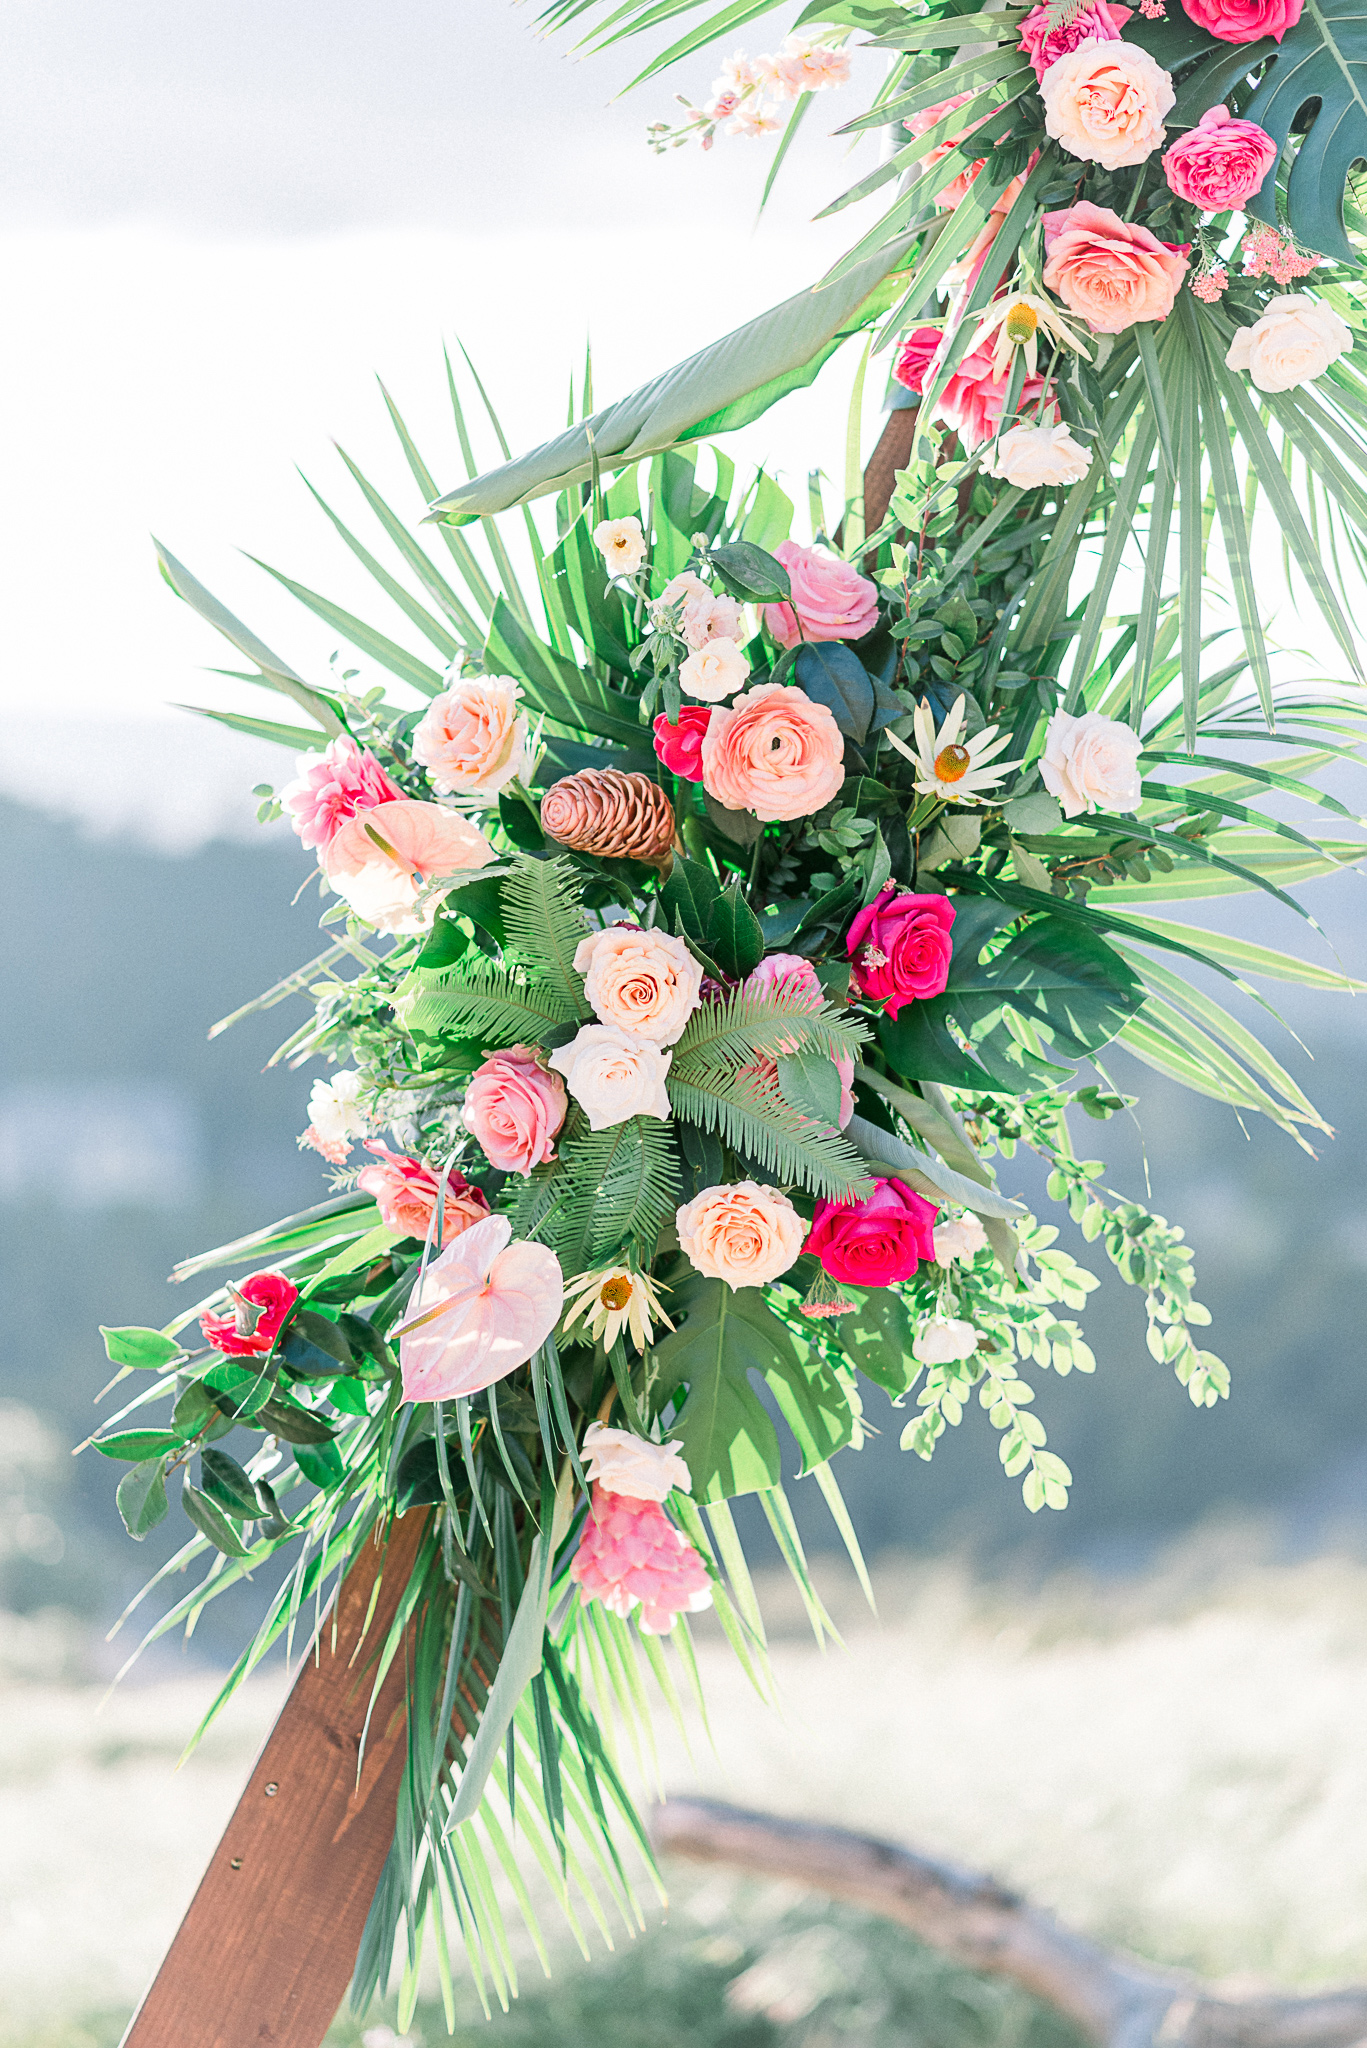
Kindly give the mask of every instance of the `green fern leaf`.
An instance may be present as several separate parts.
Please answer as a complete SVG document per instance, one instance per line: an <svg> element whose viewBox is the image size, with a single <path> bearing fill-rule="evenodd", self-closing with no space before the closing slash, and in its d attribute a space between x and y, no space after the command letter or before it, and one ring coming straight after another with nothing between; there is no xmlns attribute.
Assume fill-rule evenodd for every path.
<svg viewBox="0 0 1367 2048"><path fill-rule="evenodd" d="M569 1006L569 1015L584 1019L590 1014L583 992L583 980L573 966L575 950L589 932L571 866L561 857L539 860L520 854L501 888L505 928L511 943L546 976L548 981Z"/></svg>
<svg viewBox="0 0 1367 2048"><path fill-rule="evenodd" d="M681 1197L680 1177L674 1143L667 1125L655 1119L638 1117L604 1131L591 1132L565 1151L575 1187L565 1207L564 1231L567 1253L575 1246L582 1246L581 1270L630 1250L643 1265L652 1258L661 1228L673 1217Z"/></svg>
<svg viewBox="0 0 1367 2048"><path fill-rule="evenodd" d="M814 1009L801 994L782 988L772 995L758 996L737 989L721 1002L702 1005L694 1012L676 1047L674 1067L701 1060L739 1072L761 1060L773 1060L798 1050L855 1057L859 1046L869 1041L870 1032L863 1023L822 1003Z"/></svg>
<svg viewBox="0 0 1367 2048"><path fill-rule="evenodd" d="M477 962L467 955L457 970L416 970L400 992L395 1005L400 1022L414 1037L463 1040L490 1047L563 1040L576 1014L558 990L518 969Z"/></svg>
<svg viewBox="0 0 1367 2048"><path fill-rule="evenodd" d="M717 1133L732 1150L743 1154L787 1184L801 1185L811 1193L838 1201L856 1201L874 1190L866 1164L842 1135L826 1131L786 1103L767 1078L755 1074L694 1078L692 1071L681 1077L675 1069L666 1082L676 1116Z"/></svg>

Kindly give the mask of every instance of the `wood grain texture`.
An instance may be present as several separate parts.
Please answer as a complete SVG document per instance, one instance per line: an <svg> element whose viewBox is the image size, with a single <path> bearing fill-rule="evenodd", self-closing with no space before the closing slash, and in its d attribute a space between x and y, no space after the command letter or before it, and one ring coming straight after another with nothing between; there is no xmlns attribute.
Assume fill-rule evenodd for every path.
<svg viewBox="0 0 1367 2048"><path fill-rule="evenodd" d="M345 1995L366 1917L389 1849L406 1749L402 1652L388 1673L371 1721L359 1787L357 1762L372 1680L365 1666L387 1633L421 1541L428 1511L419 1508L394 1523L385 1549L367 1541L345 1578L335 1606L336 1648L331 1616L323 1621L316 1656L306 1659L160 1969L124 2036L124 2048L318 2048ZM351 1666L382 1559L381 1589L361 1654Z"/></svg>
<svg viewBox="0 0 1367 2048"><path fill-rule="evenodd" d="M897 472L910 462L918 409L912 407L893 410L888 416L879 440L864 471L864 513L866 534L873 535L886 517L892 495Z"/></svg>

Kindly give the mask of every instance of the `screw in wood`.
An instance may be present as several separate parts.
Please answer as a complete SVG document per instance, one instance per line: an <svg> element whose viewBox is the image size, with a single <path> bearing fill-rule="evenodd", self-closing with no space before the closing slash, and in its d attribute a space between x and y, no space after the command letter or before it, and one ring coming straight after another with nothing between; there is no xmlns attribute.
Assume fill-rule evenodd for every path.
<svg viewBox="0 0 1367 2048"><path fill-rule="evenodd" d="M230 1868L234 1871L239 1871L242 1867L243 1858L239 1857L231 1859Z"/></svg>
<svg viewBox="0 0 1367 2048"><path fill-rule="evenodd" d="M264 1793L266 1797L275 1797L279 1788L276 1782L272 1781L267 1783L264 1788Z"/></svg>

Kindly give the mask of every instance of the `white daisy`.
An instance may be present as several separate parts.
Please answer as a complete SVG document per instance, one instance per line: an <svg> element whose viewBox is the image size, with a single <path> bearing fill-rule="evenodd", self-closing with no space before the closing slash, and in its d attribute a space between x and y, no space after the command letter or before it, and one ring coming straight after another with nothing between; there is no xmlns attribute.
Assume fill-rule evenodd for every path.
<svg viewBox="0 0 1367 2048"><path fill-rule="evenodd" d="M659 1319L669 1330L675 1327L662 1309L656 1289L649 1277L623 1266L611 1266L578 1275L567 1283L566 1298L571 1303L562 1323L565 1330L587 1311L586 1334L610 1351L626 1325L639 1352L653 1341L652 1317Z"/></svg>
<svg viewBox="0 0 1367 2048"><path fill-rule="evenodd" d="M937 733L929 702L919 703L914 714L915 749L910 748L890 730L885 736L919 771L915 787L918 793L937 796L946 801L965 806L982 801L980 792L999 782L1007 772L1022 765L1020 761L998 761L991 767L986 766L1011 742L994 724L961 742L966 699L961 693Z"/></svg>
<svg viewBox="0 0 1367 2048"><path fill-rule="evenodd" d="M1040 327L1056 342L1090 360L1092 352L1082 338L1069 327L1049 301L1031 294L1019 294L990 306L971 344L976 351L995 330L998 334L992 360L993 377L1001 377L1008 369L1013 351L1018 346L1024 347L1027 374L1037 375L1038 335Z"/></svg>

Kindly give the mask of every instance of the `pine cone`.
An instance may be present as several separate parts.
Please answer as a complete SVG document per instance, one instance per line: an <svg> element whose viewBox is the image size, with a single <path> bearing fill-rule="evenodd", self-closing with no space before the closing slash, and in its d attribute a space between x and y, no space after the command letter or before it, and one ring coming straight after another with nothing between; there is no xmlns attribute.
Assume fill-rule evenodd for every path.
<svg viewBox="0 0 1367 2048"><path fill-rule="evenodd" d="M659 866L670 862L675 826L673 807L664 789L644 774L607 770L587 770L561 778L544 795L541 806L541 825L549 837L574 850L612 858L631 858Z"/></svg>

